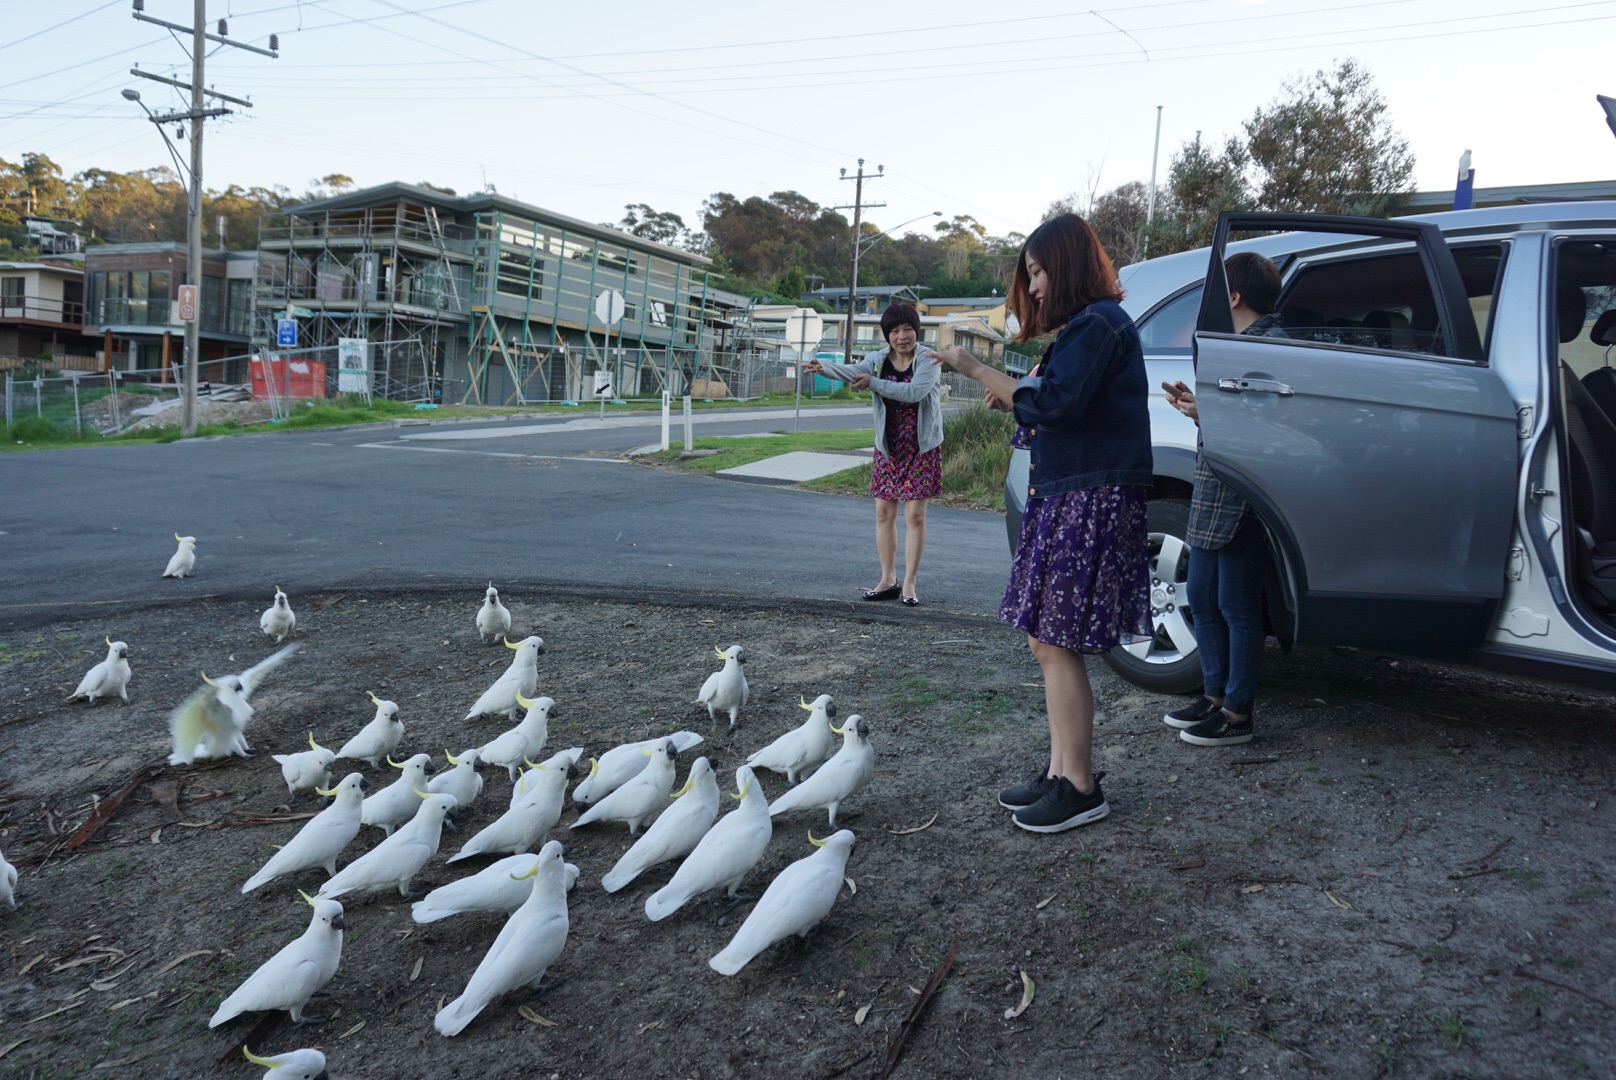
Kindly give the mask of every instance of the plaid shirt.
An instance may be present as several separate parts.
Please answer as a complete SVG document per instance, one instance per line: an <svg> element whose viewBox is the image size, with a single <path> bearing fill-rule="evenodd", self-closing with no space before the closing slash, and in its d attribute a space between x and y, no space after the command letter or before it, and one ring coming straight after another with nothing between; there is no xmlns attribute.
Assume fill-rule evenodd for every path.
<svg viewBox="0 0 1616 1080"><path fill-rule="evenodd" d="M1217 479L1205 462L1198 437L1198 450L1194 478L1194 488L1187 528L1187 542L1192 546L1208 551L1225 547L1235 536L1249 511L1247 502ZM1286 337L1277 315L1272 314L1261 317L1243 332L1255 336Z"/></svg>

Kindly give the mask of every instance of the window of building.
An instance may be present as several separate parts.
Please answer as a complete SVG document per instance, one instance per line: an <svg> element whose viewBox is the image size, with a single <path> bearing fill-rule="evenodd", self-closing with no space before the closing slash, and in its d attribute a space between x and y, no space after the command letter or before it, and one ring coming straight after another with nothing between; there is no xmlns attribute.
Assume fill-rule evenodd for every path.
<svg viewBox="0 0 1616 1080"><path fill-rule="evenodd" d="M25 278L21 276L0 277L0 308L14 308L23 306L25 294Z"/></svg>

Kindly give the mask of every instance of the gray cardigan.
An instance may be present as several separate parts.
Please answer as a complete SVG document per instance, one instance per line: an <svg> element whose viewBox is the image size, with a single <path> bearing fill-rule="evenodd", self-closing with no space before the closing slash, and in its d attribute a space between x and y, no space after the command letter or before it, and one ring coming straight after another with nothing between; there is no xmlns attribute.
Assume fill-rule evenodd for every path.
<svg viewBox="0 0 1616 1080"><path fill-rule="evenodd" d="M888 455L885 426L886 410L885 399L918 404L917 421L918 451L923 453L941 445L943 441L940 396L941 368L930 360L931 352L917 347L911 382L904 383L880 378L879 373L890 349L883 348L850 365L839 364L826 360L818 360L826 376L844 382L851 382L860 376L869 375L873 401L875 446Z"/></svg>

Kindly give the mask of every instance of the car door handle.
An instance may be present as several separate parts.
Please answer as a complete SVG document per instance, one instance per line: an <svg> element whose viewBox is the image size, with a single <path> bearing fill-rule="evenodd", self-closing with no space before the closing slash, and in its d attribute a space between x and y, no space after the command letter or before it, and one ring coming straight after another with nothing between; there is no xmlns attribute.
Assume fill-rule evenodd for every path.
<svg viewBox="0 0 1616 1080"><path fill-rule="evenodd" d="M1291 386L1274 380L1262 379L1249 379L1221 378L1218 382L1218 390L1235 393L1269 393L1281 396L1293 396L1294 391Z"/></svg>

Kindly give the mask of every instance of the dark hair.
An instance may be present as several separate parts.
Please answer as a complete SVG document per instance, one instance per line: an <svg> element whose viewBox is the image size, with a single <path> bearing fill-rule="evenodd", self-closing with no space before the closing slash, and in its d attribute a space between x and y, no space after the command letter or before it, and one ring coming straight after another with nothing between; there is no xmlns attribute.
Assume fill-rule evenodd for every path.
<svg viewBox="0 0 1616 1080"><path fill-rule="evenodd" d="M907 302L895 301L889 305L883 313L880 322L883 337L890 343L890 335L893 330L902 325L910 326L914 331L918 340L921 334L921 320L916 308Z"/></svg>
<svg viewBox="0 0 1616 1080"><path fill-rule="evenodd" d="M1092 227L1077 214L1061 213L1045 221L1028 236L1019 254L1007 301L1021 326L1015 340L1024 342L1058 328L1089 304L1102 299L1120 301L1124 295L1112 264ZM1028 255L1041 265L1049 282L1044 303L1037 303L1029 293Z"/></svg>
<svg viewBox="0 0 1616 1080"><path fill-rule="evenodd" d="M1281 276L1276 265L1269 258L1254 252L1240 252L1225 259L1225 271L1230 293L1238 293L1243 304L1263 317L1276 311L1282 286Z"/></svg>

